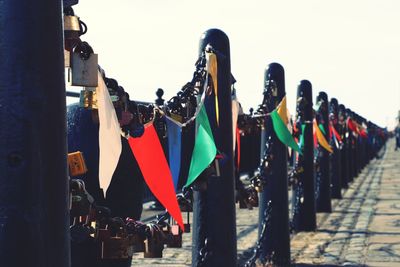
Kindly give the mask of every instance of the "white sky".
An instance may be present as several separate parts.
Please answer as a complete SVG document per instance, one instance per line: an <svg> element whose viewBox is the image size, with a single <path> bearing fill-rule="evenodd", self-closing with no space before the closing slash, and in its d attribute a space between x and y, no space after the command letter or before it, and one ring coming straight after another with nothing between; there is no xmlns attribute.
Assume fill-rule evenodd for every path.
<svg viewBox="0 0 400 267"><path fill-rule="evenodd" d="M232 72L236 79L237 94L246 111L251 107L256 107L262 99L264 69L270 62L278 62L285 67L288 108L294 114L297 85L300 80L309 79L313 85L313 99L322 90L356 112L381 126L393 125L400 106L400 0L337 0L333 1L313 0L294 1L284 0L275 1L265 0L213 0L196 1L192 0L82 0L74 8L75 12L88 26L88 33L81 38L89 42L99 56L99 63L105 70L108 77L115 78L135 100L154 101L156 88L164 88L166 100L175 95L182 86L191 79L198 53L199 38L204 31L210 28L218 28L224 31L230 39Z"/></svg>

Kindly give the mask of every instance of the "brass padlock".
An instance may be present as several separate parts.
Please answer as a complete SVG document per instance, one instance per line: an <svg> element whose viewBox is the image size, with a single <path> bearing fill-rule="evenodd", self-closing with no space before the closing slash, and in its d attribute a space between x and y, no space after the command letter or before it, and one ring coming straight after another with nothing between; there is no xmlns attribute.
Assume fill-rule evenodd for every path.
<svg viewBox="0 0 400 267"><path fill-rule="evenodd" d="M94 53L92 49L87 42L82 42L77 45L73 50L70 56L70 68L68 68L68 77L67 75L69 85L74 86L93 87L97 87L98 83L98 55Z"/></svg>
<svg viewBox="0 0 400 267"><path fill-rule="evenodd" d="M68 158L69 174L72 176L79 176L85 174L87 171L87 169L83 155L83 153L79 151L77 151L68 154Z"/></svg>
<svg viewBox="0 0 400 267"><path fill-rule="evenodd" d="M64 15L64 31L75 31L80 32L80 26L79 17L75 16Z"/></svg>
<svg viewBox="0 0 400 267"><path fill-rule="evenodd" d="M95 109L98 109L97 92L90 87L86 87L85 90L81 90L80 95L80 103L79 101L80 107L91 110Z"/></svg>

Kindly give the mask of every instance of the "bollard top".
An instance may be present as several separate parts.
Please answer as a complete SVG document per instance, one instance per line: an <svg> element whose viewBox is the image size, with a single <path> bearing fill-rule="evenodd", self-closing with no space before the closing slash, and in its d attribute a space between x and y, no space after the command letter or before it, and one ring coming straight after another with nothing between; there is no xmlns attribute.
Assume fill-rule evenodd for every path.
<svg viewBox="0 0 400 267"><path fill-rule="evenodd" d="M229 53L230 53L229 40L228 36L222 30L214 28L213 28L206 31L201 35L199 43L199 55L201 55L204 51L207 45L210 45L215 51L217 55L218 59L226 58Z"/></svg>
<svg viewBox="0 0 400 267"><path fill-rule="evenodd" d="M307 80L301 80L299 84L298 83L297 94L297 113L303 115L303 120L311 121L313 118L313 110L312 89L312 83Z"/></svg>
<svg viewBox="0 0 400 267"><path fill-rule="evenodd" d="M301 80L298 86L297 91L297 97L303 97L310 103L312 103L312 85L310 81L306 80Z"/></svg>
<svg viewBox="0 0 400 267"><path fill-rule="evenodd" d="M317 97L317 102L321 100L327 103L328 101L328 96L326 92L321 91L321 93L320 91Z"/></svg>
<svg viewBox="0 0 400 267"><path fill-rule="evenodd" d="M277 90L276 95L272 95L279 101L285 96L285 79L284 70L283 66L278 63L270 63L267 67L264 74L264 93L268 90L271 85L271 81L272 81L276 84Z"/></svg>

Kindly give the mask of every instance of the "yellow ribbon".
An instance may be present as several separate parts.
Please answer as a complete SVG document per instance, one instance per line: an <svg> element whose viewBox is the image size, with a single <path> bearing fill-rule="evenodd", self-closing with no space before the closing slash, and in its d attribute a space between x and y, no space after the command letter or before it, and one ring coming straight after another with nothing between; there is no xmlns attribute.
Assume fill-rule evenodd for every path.
<svg viewBox="0 0 400 267"><path fill-rule="evenodd" d="M288 123L288 118L286 96L284 96L281 101L277 107L277 112L281 118L282 120L285 124L286 126Z"/></svg>
<svg viewBox="0 0 400 267"><path fill-rule="evenodd" d="M319 144L325 149L329 152L332 153L333 153L333 151L331 147L328 143L322 132L319 128L315 119L314 119L313 123L314 131L316 132L316 136Z"/></svg>
<svg viewBox="0 0 400 267"><path fill-rule="evenodd" d="M217 74L218 70L217 63L217 58L216 54L207 52L206 54L207 56L207 70L210 75L211 75L212 79L215 97L215 106L216 120L218 126L219 124L219 112L218 93L218 79Z"/></svg>

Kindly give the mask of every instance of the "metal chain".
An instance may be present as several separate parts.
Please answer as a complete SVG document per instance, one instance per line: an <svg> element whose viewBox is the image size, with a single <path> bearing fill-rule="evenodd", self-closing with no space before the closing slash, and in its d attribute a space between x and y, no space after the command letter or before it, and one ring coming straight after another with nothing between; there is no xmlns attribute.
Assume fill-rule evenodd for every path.
<svg viewBox="0 0 400 267"><path fill-rule="evenodd" d="M199 255L200 257L198 262L196 266L198 267L202 267L206 266L207 261L210 257L212 254L211 250L210 252L208 246L209 246L209 242L207 238L205 238L203 247L199 250Z"/></svg>
<svg viewBox="0 0 400 267"><path fill-rule="evenodd" d="M271 219L272 203L273 202L269 201L266 208L264 212L264 219L263 221L261 233L254 249L254 253L252 257L245 263L244 267L253 267L257 266L255 264L260 255L263 248L263 242L266 237L267 230L270 224Z"/></svg>

